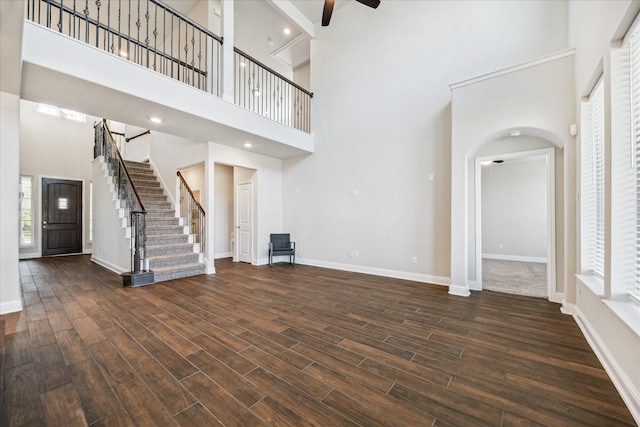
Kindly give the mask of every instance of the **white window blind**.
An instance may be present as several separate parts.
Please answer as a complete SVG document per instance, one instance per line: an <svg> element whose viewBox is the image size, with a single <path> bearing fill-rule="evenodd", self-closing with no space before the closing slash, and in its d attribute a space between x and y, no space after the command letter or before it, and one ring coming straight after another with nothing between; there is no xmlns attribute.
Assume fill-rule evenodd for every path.
<svg viewBox="0 0 640 427"><path fill-rule="evenodd" d="M637 28L630 38L630 52L631 56L630 67L631 93L631 110L632 114L631 127L632 148L634 152L635 170L636 212L635 229L636 242L635 249L635 281L634 292L636 296L640 296L640 39L640 32Z"/></svg>
<svg viewBox="0 0 640 427"><path fill-rule="evenodd" d="M592 131L593 139L592 148L593 152L592 159L592 176L594 188L595 203L594 246L593 263L592 268L595 273L604 277L604 238L605 232L604 228L605 224L604 219L605 212L604 185L604 169L605 165L604 158L604 90L602 78L594 88L589 98L589 100L592 105Z"/></svg>

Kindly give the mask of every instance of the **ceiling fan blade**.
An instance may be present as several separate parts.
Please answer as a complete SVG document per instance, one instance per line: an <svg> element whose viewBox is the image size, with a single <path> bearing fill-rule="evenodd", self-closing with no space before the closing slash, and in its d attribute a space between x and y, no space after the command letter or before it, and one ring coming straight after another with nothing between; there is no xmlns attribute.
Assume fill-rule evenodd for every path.
<svg viewBox="0 0 640 427"><path fill-rule="evenodd" d="M332 13L334 6L335 0L325 0L324 5L322 19L322 26L328 26L331 18Z"/></svg>
<svg viewBox="0 0 640 427"><path fill-rule="evenodd" d="M370 7L376 9L380 4L380 0L355 0L358 2L362 4Z"/></svg>

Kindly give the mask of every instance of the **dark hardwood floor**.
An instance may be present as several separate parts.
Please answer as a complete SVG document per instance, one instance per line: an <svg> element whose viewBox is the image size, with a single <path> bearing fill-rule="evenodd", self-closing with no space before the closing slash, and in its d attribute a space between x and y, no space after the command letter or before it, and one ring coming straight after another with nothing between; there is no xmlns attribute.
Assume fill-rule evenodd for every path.
<svg viewBox="0 0 640 427"><path fill-rule="evenodd" d="M287 426L616 426L636 424L572 318L560 313L559 306L540 299L488 292L475 293L469 298L449 296L445 287L298 265L252 266L218 259L215 275L176 280L138 289L122 289L120 277L90 262L87 255L24 261L20 263L25 311L0 317L1 426L149 425L228 426L282 425Z"/></svg>

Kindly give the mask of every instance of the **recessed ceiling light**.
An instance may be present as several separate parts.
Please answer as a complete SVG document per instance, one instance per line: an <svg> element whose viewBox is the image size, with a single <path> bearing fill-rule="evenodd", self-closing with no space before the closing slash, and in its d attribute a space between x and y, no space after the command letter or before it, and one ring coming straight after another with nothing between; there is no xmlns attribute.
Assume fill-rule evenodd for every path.
<svg viewBox="0 0 640 427"><path fill-rule="evenodd" d="M284 28L284 30L283 30L285 35L289 35L291 32L292 31L288 28Z"/></svg>
<svg viewBox="0 0 640 427"><path fill-rule="evenodd" d="M251 148L252 146L252 144L248 142L243 144L245 145L244 146L247 148Z"/></svg>
<svg viewBox="0 0 640 427"><path fill-rule="evenodd" d="M150 118L148 119L154 123L161 123L162 121L162 119L158 117L149 117Z"/></svg>
<svg viewBox="0 0 640 427"><path fill-rule="evenodd" d="M513 137L517 137L521 135L521 131L519 130L513 130L509 132L509 135Z"/></svg>

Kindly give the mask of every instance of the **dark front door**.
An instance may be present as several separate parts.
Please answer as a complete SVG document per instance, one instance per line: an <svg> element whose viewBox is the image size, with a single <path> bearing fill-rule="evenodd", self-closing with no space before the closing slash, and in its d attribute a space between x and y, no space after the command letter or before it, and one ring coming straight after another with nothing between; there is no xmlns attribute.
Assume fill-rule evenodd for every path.
<svg viewBox="0 0 640 427"><path fill-rule="evenodd" d="M82 181L77 181L43 178L42 183L42 256L78 253L82 253Z"/></svg>

